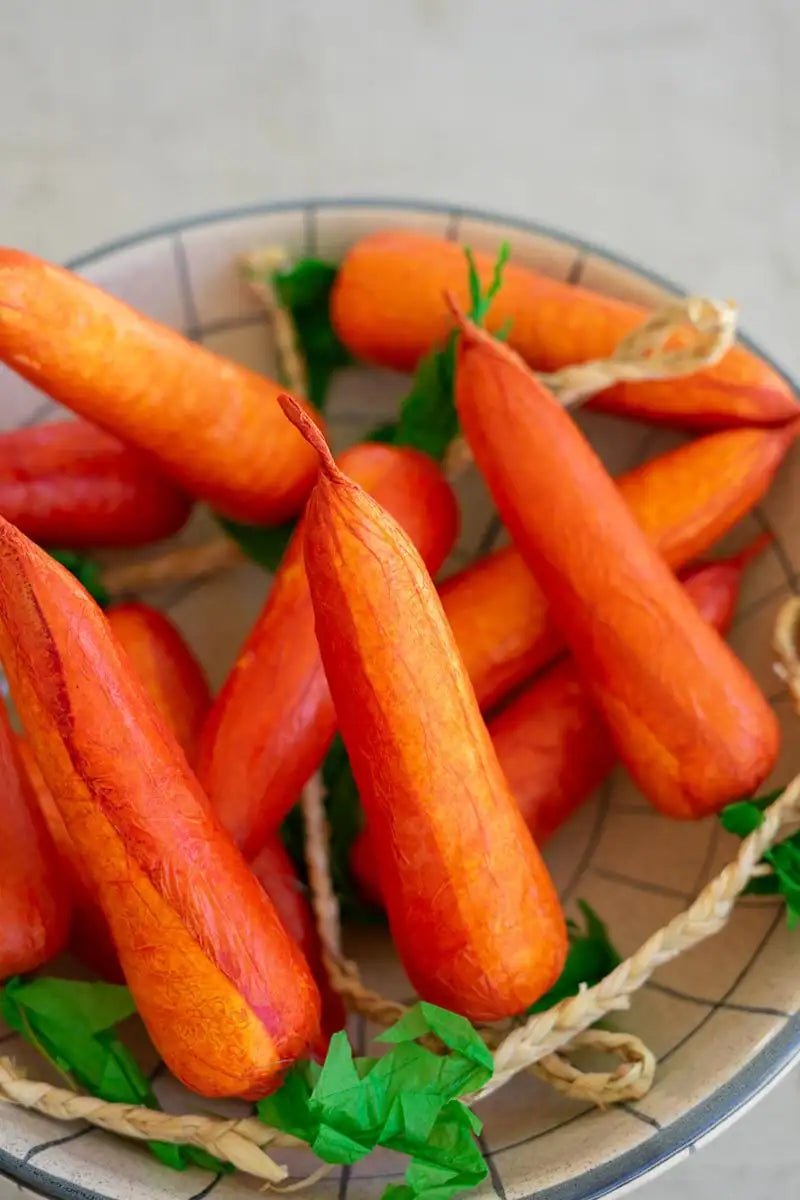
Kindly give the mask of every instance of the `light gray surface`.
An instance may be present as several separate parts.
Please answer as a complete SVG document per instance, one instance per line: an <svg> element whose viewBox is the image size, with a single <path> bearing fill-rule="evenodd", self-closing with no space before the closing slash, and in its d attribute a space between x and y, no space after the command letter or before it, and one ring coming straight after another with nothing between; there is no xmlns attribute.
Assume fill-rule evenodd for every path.
<svg viewBox="0 0 800 1200"><path fill-rule="evenodd" d="M538 218L607 245L687 284L740 302L745 326L791 370L800 374L797 286L800 275L800 9L794 0L665 0L660 6L636 0L394 0L136 0L4 0L0 8L0 124L2 240L57 258L69 257L107 239L191 212L304 194L379 194L450 200ZM796 1073L733 1129L641 1191L645 1200L761 1199L793 1194L800 1162L796 1131L800 1078Z"/></svg>

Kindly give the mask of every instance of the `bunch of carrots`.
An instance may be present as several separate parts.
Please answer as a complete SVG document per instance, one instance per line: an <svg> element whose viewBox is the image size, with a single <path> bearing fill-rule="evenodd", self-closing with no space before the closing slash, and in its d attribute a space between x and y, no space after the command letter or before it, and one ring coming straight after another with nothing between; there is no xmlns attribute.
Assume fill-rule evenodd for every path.
<svg viewBox="0 0 800 1200"><path fill-rule="evenodd" d="M524 1014L559 978L568 948L564 917L539 849L621 760L647 799L669 818L699 819L756 790L776 761L779 728L767 701L721 638L733 618L743 572L764 539L725 561L700 558L764 496L800 428L800 410L784 379L740 346L716 366L679 380L613 386L590 401L605 412L697 430L700 436L612 481L577 427L534 372L605 356L645 315L637 308L508 264L483 329L468 317L469 278L460 248L421 234L387 233L365 238L346 255L333 288L329 318L344 348L357 358L407 371L455 337L454 401L459 424L513 542L436 585L432 581L457 540L458 504L437 460L414 446L367 441L332 459L319 411L273 382L189 342L68 272L12 249L0 251L0 359L78 417L0 435L0 653L17 719L0 709L2 793L0 978L34 970L68 946L106 980L125 979L153 1042L177 1078L204 1096L263 1097L276 1087L289 1063L321 1052L346 1015L329 984L314 920L279 831L340 732L366 817L350 860L362 890L385 909L398 953L419 996L478 1022ZM234 521L273 526L302 514L260 614L215 699L193 653L167 618L139 601L100 608L48 549L141 546L177 532L198 500ZM477 283L488 287L494 264L477 255Z"/></svg>

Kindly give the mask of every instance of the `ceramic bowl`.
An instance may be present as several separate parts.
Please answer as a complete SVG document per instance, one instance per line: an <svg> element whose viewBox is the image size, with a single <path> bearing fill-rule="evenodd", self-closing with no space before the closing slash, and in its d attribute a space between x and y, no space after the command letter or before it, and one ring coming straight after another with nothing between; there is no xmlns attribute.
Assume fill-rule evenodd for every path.
<svg viewBox="0 0 800 1200"><path fill-rule="evenodd" d="M602 1113L562 1097L527 1075L482 1104L482 1140L491 1174L479 1197L587 1200L628 1188L668 1162L675 1162L754 1102L788 1067L800 1046L798 942L775 903L746 898L724 933L660 971L616 1024L641 1036L660 1060L651 1094L636 1103ZM280 243L293 254L337 259L358 237L389 226L421 229L491 251L507 238L518 262L617 297L654 305L678 289L652 274L577 239L521 221L425 204L317 201L268 205L193 219L135 235L72 262L78 273L214 350L271 375L276 371L270 327L237 273L237 255L261 245ZM584 897L609 924L620 952L627 954L686 905L735 850L715 820L694 824L671 823L649 808L620 769L547 848L547 857L567 908ZM98 1200L246 1200L260 1185L242 1175L215 1179L197 1170L176 1174L157 1164L144 1149L80 1124L65 1125L7 1106L0 1124L0 1172L40 1195ZM771 783L779 785L800 769L800 729L771 666L770 634L777 607L800 573L800 459L788 460L763 506L726 538L725 548L736 548L762 528L774 530L775 544L749 572L730 641L768 696L784 728L784 746ZM247 564L204 583L172 587L155 599L180 625L219 686L264 597L269 582L258 568ZM391 414L408 381L392 374L353 368L340 374L330 403L330 427L338 450ZM584 412L577 418L611 471L616 473L682 440L676 434ZM404 1162L386 1151L314 1185L315 1200L372 1200L404 1170ZM503 538L478 477L468 473L458 484L464 517L462 538L446 569L454 569ZM57 410L44 396L6 371L0 378L0 428L46 420ZM368 981L404 998L410 991L385 942L374 934L355 945ZM159 1065L155 1053L140 1036L139 1052L165 1108L190 1113L214 1107L183 1091ZM24 1064L34 1078L47 1077L41 1062L12 1033L0 1031L1 1052ZM209 517L199 512L179 539L184 543L204 540L212 529ZM284 1156L299 1174L314 1166L301 1152ZM371 1033L359 1019L351 1032L361 1048Z"/></svg>

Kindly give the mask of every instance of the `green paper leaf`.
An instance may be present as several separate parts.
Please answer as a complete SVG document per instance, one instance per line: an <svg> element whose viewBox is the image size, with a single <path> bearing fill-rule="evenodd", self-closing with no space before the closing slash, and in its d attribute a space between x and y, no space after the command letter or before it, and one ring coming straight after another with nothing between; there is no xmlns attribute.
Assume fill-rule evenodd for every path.
<svg viewBox="0 0 800 1200"><path fill-rule="evenodd" d="M103 982L86 982L55 978L36 978L29 981L15 977L6 981L0 994L0 1009L6 1022L23 1036L60 1071L90 1094L111 1102L141 1105L156 1109L159 1105L149 1082L130 1052L115 1034L116 1025L135 1014L135 1006L128 988ZM147 1143L155 1156L166 1165L182 1171L191 1163L215 1172L227 1171L230 1166L193 1147Z"/></svg>
<svg viewBox="0 0 800 1200"><path fill-rule="evenodd" d="M772 868L772 874L754 877L743 892L747 895L781 895L786 903L788 927L794 930L800 923L800 830L765 852L761 861ZM764 812L782 793L781 789L761 797L734 803L725 807L719 814L719 819L726 831L744 839L761 826Z"/></svg>
<svg viewBox="0 0 800 1200"><path fill-rule="evenodd" d="M612 971L622 960L610 940L605 924L585 901L578 901L585 923L584 930L574 921L568 921L569 949L565 965L561 975L551 989L527 1010L528 1014L545 1011L566 997L579 994L581 984L594 985Z"/></svg>
<svg viewBox="0 0 800 1200"><path fill-rule="evenodd" d="M102 566L94 559L78 552L66 549L53 549L47 548L47 553L73 574L101 608L106 608L111 602L111 597L104 585L102 579Z"/></svg>
<svg viewBox="0 0 800 1200"><path fill-rule="evenodd" d="M445 1200L483 1181L488 1170L473 1136L480 1131L480 1122L458 1097L483 1085L492 1075L492 1059L475 1030L462 1018L430 1004L419 1004L379 1039L391 1046L382 1058L355 1058L344 1032L334 1035L325 1063L313 1076L307 1063L293 1067L279 1091L257 1104L260 1119L304 1139L324 1161L351 1164L360 1160L378 1145L409 1156L411 1160L404 1185L391 1185L385 1194L391 1196ZM417 1038L434 1033L448 1048L441 1056L418 1044Z"/></svg>
<svg viewBox="0 0 800 1200"><path fill-rule="evenodd" d="M429 352L418 363L411 389L401 406L395 439L396 445L409 446L427 453L437 461L441 461L458 430L458 420L455 402L455 381L457 332L453 331L448 337L443 347ZM492 302L502 283L503 272L510 253L509 243L503 243L498 254L491 282L484 293L471 250L465 247L465 256L471 301L470 317L478 326L483 324Z"/></svg>
<svg viewBox="0 0 800 1200"><path fill-rule="evenodd" d="M279 300L292 316L300 349L306 364L309 388L308 400L321 411L324 407L332 375L338 369L351 363L353 359L336 334L330 320L330 295L338 270L336 265L312 258L306 258L273 273L272 281Z"/></svg>
<svg viewBox="0 0 800 1200"><path fill-rule="evenodd" d="M365 436L363 440L367 442L386 444L396 444L398 425L396 421L391 421L378 426Z"/></svg>
<svg viewBox="0 0 800 1200"><path fill-rule="evenodd" d="M246 556L271 573L277 571L296 528L297 521L292 521L276 526L259 526L236 522L216 513L215 518L226 534L232 538Z"/></svg>

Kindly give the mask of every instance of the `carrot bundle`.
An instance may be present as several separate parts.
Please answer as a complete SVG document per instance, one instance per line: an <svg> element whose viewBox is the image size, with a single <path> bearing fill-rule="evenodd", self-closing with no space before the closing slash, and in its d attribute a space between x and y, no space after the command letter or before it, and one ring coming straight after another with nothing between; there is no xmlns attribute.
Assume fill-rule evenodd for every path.
<svg viewBox="0 0 800 1200"><path fill-rule="evenodd" d="M0 520L0 655L32 749L109 926L127 980L150 1036L176 1077L204 1095L258 1097L273 1088L285 1066L303 1054L318 1033L319 997L304 958L283 928L269 900L214 815L175 740L113 640L104 617L70 575L5 521Z"/></svg>
<svg viewBox="0 0 800 1200"><path fill-rule="evenodd" d="M566 947L564 922L552 883L507 788L432 583L409 539L380 507L337 468L320 433L287 396L285 410L320 454L321 470L304 517L304 552L320 650L343 736L374 839L393 937L409 976L422 997L475 1019L493 1019L518 1013L550 987L563 965Z"/></svg>
<svg viewBox="0 0 800 1200"><path fill-rule="evenodd" d="M314 632L314 613L302 554L303 535L301 526L286 553L264 607L214 705L204 729L197 773L221 820L248 858L257 852L270 832L276 830L329 748L336 731L336 717ZM458 530L458 510L453 493L434 461L418 451L367 442L345 451L340 458L340 468L365 488L405 529L431 573L437 570L453 546Z"/></svg>
<svg viewBox="0 0 800 1200"><path fill-rule="evenodd" d="M85 420L62 420L0 434L0 513L35 541L49 546L90 547L137 546L171 536L183 526L191 510L191 499L158 473L146 456L125 445Z"/></svg>
<svg viewBox="0 0 800 1200"><path fill-rule="evenodd" d="M504 521L553 608L554 615L612 733L616 751L641 789L663 811L677 817L700 817L755 789L771 768L778 749L778 721L755 684L718 636L705 625L662 559L649 544L610 478L573 422L516 354L464 320L457 358L456 401L464 432Z"/></svg>
<svg viewBox="0 0 800 1200"><path fill-rule="evenodd" d="M800 428L799 422L777 428L729 430L707 435L644 463L618 478L617 486L634 519L667 564L675 570L708 549L762 499ZM441 599L481 707L488 710L547 663L564 647L563 634L542 590L516 547L511 545L473 563L444 582L440 590Z"/></svg>
<svg viewBox="0 0 800 1200"><path fill-rule="evenodd" d="M0 808L2 831L0 838L0 905L2 909L0 924L0 980L32 970L46 962L61 950L67 938L71 909L68 890L58 858L24 771L5 706L0 702L0 781L2 785Z"/></svg>
<svg viewBox="0 0 800 1200"><path fill-rule="evenodd" d="M331 300L331 316L338 335L349 350L360 359L401 370L413 370L422 355L443 342L453 325L443 297L449 291L466 310L469 300L463 250L457 243L417 232L391 231L368 235L349 250L341 265ZM534 369L552 372L570 364L609 357L621 340L647 316L645 309L544 276L510 262L505 268L502 285L492 305L487 325L493 332L509 324L508 342ZM697 428L780 423L798 415L797 403L786 380L751 352L736 345L714 366L682 379L616 384L589 401L596 409L640 419ZM491 255L474 255L482 283L486 286L495 268Z"/></svg>
<svg viewBox="0 0 800 1200"><path fill-rule="evenodd" d="M218 356L136 311L75 275L20 251L0 248L0 359L62 404L150 454L169 478L231 517L253 523L278 523L298 512L311 486L315 468L313 454L283 418L276 403L277 385L239 365Z"/></svg>

